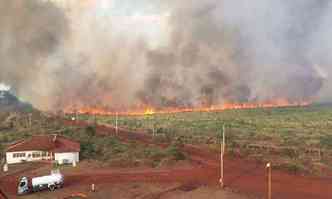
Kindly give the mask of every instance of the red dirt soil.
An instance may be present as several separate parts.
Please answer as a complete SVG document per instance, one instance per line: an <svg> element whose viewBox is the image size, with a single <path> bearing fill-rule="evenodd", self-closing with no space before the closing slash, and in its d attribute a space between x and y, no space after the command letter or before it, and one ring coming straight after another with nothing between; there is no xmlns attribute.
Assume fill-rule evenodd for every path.
<svg viewBox="0 0 332 199"><path fill-rule="evenodd" d="M198 162L201 166L188 171L170 170L163 173L156 173L148 171L141 176L137 174L131 178L124 177L124 179L137 180L144 180L155 179L158 181L168 181L166 180L185 182L190 182L200 184L217 184L219 180L218 176L220 175L219 156L214 152L193 146L185 145L182 150L188 154L193 160ZM332 175L324 178L317 177L294 175L281 171L272 171L273 196L274 199L332 199ZM264 197L266 192L266 171L263 165L257 162L235 158L225 157L225 182L226 186L244 193L260 197ZM150 135L138 132L131 132L125 129L118 129L118 133L115 132L115 128L109 125L98 125L96 129L98 134L103 135L112 135L117 137L124 141L133 140L148 144L154 144ZM66 124L83 127L89 125L85 122L73 122L67 121ZM105 175L104 179L107 179Z"/></svg>
<svg viewBox="0 0 332 199"><path fill-rule="evenodd" d="M179 182L185 184L210 185L214 185L218 184L220 172L219 161L219 156L215 152L189 145L185 145L182 149L196 163L195 166L186 168L175 168L134 170L132 169L117 171L111 169L107 170L93 171L81 171L81 173L65 175L66 186L74 186L80 184L103 183L152 182ZM332 177L320 178L305 176L296 176L280 171L273 171L272 181L273 199L332 199ZM265 165L252 161L235 158L225 157L225 182L226 186L245 194L257 197L265 197L266 189L266 178ZM111 135L116 136L121 140L126 142L134 140L146 144L155 144L150 136L146 134L138 132L131 132L124 129L119 129L117 135L113 126L98 125L96 129L98 135ZM18 176L6 176L0 180L0 187L4 192L12 194L16 193L16 187ZM89 124L85 122L75 122L65 121L66 125L85 127ZM168 146L164 144L159 147L165 147Z"/></svg>
<svg viewBox="0 0 332 199"><path fill-rule="evenodd" d="M0 199L7 199L6 195L0 190Z"/></svg>

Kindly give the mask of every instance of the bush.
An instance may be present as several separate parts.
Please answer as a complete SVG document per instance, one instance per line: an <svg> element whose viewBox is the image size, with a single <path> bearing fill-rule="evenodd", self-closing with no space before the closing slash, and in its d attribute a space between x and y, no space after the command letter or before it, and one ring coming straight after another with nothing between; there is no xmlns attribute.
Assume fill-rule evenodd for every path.
<svg viewBox="0 0 332 199"><path fill-rule="evenodd" d="M328 148L332 148L332 135L325 135L327 136L322 136L320 140L321 147L322 146Z"/></svg>
<svg viewBox="0 0 332 199"><path fill-rule="evenodd" d="M286 166L287 170L291 172L296 174L297 173L301 171L303 167L302 167L298 164L291 164Z"/></svg>
<svg viewBox="0 0 332 199"><path fill-rule="evenodd" d="M75 136L73 134L73 131L71 129L67 128L62 132L60 133L65 136L71 137Z"/></svg>
<svg viewBox="0 0 332 199"><path fill-rule="evenodd" d="M278 168L287 170L289 172L295 174L299 174L297 173L302 172L306 169L304 167L301 163L297 162L289 162L291 163L287 163L279 166Z"/></svg>
<svg viewBox="0 0 332 199"><path fill-rule="evenodd" d="M298 151L293 150L295 149L288 148L286 148L282 150L282 153L293 159L297 158L299 156L297 152Z"/></svg>
<svg viewBox="0 0 332 199"><path fill-rule="evenodd" d="M119 143L119 144L112 145L111 147L113 147L112 150L113 153L116 154L123 153L127 151L128 151L128 147L126 145L122 144Z"/></svg>
<svg viewBox="0 0 332 199"><path fill-rule="evenodd" d="M92 159L90 158L95 157L96 153L96 148L94 144L92 142L88 141L81 141L81 154L83 159Z"/></svg>
<svg viewBox="0 0 332 199"><path fill-rule="evenodd" d="M85 130L86 134L90 137L94 137L96 134L96 130L95 126L87 126Z"/></svg>
<svg viewBox="0 0 332 199"><path fill-rule="evenodd" d="M176 146L178 148L183 147L185 142L185 137L183 136L178 136L178 138L177 136L175 140L174 140L172 145Z"/></svg>
<svg viewBox="0 0 332 199"><path fill-rule="evenodd" d="M186 159L185 155L181 152L177 146L173 145L169 146L166 150L166 154L169 156L173 156L171 157L173 158L177 161Z"/></svg>
<svg viewBox="0 0 332 199"><path fill-rule="evenodd" d="M159 161L166 157L166 153L163 150L159 149L148 148L144 150L144 152L148 158L154 159L152 160L154 161Z"/></svg>

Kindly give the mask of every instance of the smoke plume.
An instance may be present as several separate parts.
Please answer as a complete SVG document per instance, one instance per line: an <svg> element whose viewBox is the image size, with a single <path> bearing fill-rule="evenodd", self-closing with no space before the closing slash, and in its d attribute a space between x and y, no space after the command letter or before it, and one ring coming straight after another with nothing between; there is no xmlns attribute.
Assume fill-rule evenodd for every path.
<svg viewBox="0 0 332 199"><path fill-rule="evenodd" d="M43 97L49 93L44 93L43 84L50 78L42 72L50 66L44 64L50 55L56 52L58 47L62 42L62 40L67 33L68 27L68 22L63 11L57 7L52 3L33 0L13 0L9 1L5 0L0 0L0 81L11 86L17 94L30 100L38 107L42 106ZM41 82L36 83L40 78Z"/></svg>
<svg viewBox="0 0 332 199"><path fill-rule="evenodd" d="M107 107L119 109L125 109L147 105L157 107L185 107L208 106L232 102L254 102L284 99L291 101L306 101L310 100L325 101L330 100L332 70L330 66L332 59L329 55L332 51L331 40L332 3L327 0L295 0L291 1L283 0L187 0L183 1L165 0L150 1L106 0L65 3L46 2L38 0L0 0L0 81L11 86L17 94L42 109L52 110L73 107Z"/></svg>

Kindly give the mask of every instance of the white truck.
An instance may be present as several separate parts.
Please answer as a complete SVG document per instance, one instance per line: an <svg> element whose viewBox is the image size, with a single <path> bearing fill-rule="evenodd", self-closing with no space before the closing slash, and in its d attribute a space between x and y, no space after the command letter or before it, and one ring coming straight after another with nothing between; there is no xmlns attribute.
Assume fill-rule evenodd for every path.
<svg viewBox="0 0 332 199"><path fill-rule="evenodd" d="M26 177L22 177L19 182L18 187L17 194L22 195L28 193L40 191L45 189L49 189L50 191L54 191L55 189L60 188L63 186L64 182L64 176L59 172L52 172L51 175L36 177L32 178Z"/></svg>

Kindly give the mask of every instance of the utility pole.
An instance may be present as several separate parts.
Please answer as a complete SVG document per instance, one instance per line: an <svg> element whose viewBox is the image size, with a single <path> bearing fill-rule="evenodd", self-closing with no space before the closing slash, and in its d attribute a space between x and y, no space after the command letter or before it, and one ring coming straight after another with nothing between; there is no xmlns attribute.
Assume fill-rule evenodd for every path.
<svg viewBox="0 0 332 199"><path fill-rule="evenodd" d="M24 120L23 119L25 127L26 128L30 128L29 120L29 116L23 118Z"/></svg>
<svg viewBox="0 0 332 199"><path fill-rule="evenodd" d="M75 115L76 122L78 122L78 110L76 108Z"/></svg>
<svg viewBox="0 0 332 199"><path fill-rule="evenodd" d="M220 153L221 158L220 167L221 171L220 178L220 184L223 189L225 185L224 184L224 162L225 146L225 124L223 124L222 133L221 151L221 155Z"/></svg>
<svg viewBox="0 0 332 199"><path fill-rule="evenodd" d="M32 113L29 113L28 117L29 119L29 128L33 127L32 126Z"/></svg>
<svg viewBox="0 0 332 199"><path fill-rule="evenodd" d="M267 163L266 167L267 171L268 178L267 176L268 184L267 182L268 186L268 199L271 199L272 197L272 181L271 183L272 177L272 170L271 172L272 168L271 163Z"/></svg>
<svg viewBox="0 0 332 199"><path fill-rule="evenodd" d="M153 137L155 137L155 124L154 115L151 115L151 119L152 129Z"/></svg>
<svg viewBox="0 0 332 199"><path fill-rule="evenodd" d="M115 124L116 122L115 126L116 130L116 135L118 135L118 112L116 112L116 119Z"/></svg>
<svg viewBox="0 0 332 199"><path fill-rule="evenodd" d="M152 126L153 130L153 137L155 137L155 124L154 122Z"/></svg>

